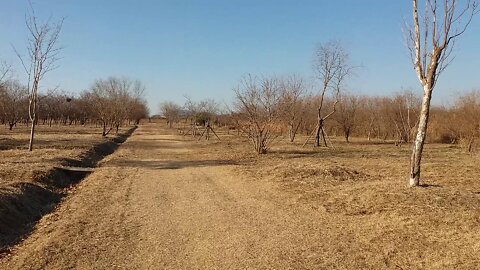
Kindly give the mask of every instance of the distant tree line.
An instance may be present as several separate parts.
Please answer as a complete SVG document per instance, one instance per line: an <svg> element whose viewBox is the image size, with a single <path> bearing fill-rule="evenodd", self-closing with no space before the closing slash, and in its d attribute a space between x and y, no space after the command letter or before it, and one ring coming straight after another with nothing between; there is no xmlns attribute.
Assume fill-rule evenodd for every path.
<svg viewBox="0 0 480 270"><path fill-rule="evenodd" d="M304 79L297 75L281 77L264 77L246 76L235 90L236 98L229 112L221 112L217 109L205 110L206 106L198 105L207 103L216 104L212 99L196 103L189 101L182 105L169 101L160 104L160 113L167 119L169 128L175 125L183 129L191 127L192 123L203 125L203 119L211 119L212 123L238 130L250 139L256 152L265 153L273 141L280 138L295 142L298 134L314 136L318 117L317 108L322 97L319 93L313 94L308 90ZM342 136L347 143L353 137L362 138L367 141L389 142L399 145L413 141L418 122L422 98L410 90L404 90L390 96L375 96L359 95L345 91L338 95L324 96L322 116L331 111L333 104L337 103L335 111L324 123L326 135L331 137ZM463 145L467 151L473 151L476 143L480 140L480 91L473 91L458 96L450 106L433 106L431 123L428 130L430 142L457 144Z"/></svg>
<svg viewBox="0 0 480 270"><path fill-rule="evenodd" d="M105 136L112 130L118 131L118 127L128 124L138 124L140 119L148 117L149 111L143 96L144 92L144 85L139 81L126 78L111 77L106 79L100 79L94 82L90 89L84 91L77 95L58 90L53 90L38 94L38 111L36 117L37 124L50 125L98 125L102 127L102 135ZM11 130L19 123L27 125L31 122L28 115L28 88L15 80L5 80L0 85L0 122Z"/></svg>

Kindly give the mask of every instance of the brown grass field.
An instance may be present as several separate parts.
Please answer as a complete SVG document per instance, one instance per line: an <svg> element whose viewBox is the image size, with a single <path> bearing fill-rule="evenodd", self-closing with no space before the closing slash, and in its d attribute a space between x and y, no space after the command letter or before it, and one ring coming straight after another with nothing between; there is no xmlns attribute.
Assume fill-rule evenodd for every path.
<svg viewBox="0 0 480 270"><path fill-rule="evenodd" d="M392 143L379 141L371 142L356 137L348 145L339 138L332 138L333 147L325 148L301 147L306 137L299 137L294 144L279 139L267 155L257 155L247 140L223 129L216 129L222 140L211 139L207 141L181 135L174 129L166 129L164 123L144 123L118 152L105 162L103 169L87 178L78 192L74 192L54 216L41 221L31 241L27 241L12 258L4 261L0 266L28 266L30 260L46 268L82 268L82 265L104 267L113 261L105 254L105 262L100 259L76 264L71 261L83 254L85 260L99 254L94 240L83 234L116 219L118 207L102 221L103 211L110 208L121 188L128 200L120 217L131 221L127 223L120 222L112 230L122 234L112 236L107 231L105 243L113 244L116 249L106 248L131 263L138 261L129 259L133 252L146 264L150 260L171 259L170 264L162 260L163 268L190 267L210 268L315 269L479 269L480 259L480 156L466 153L460 146L440 144L426 144L422 175L423 187L407 189L407 181L410 145L396 146ZM87 149L102 139L95 128L43 127L38 132L37 148L32 155L26 151L26 134L20 130L11 135L2 130L1 138L16 138L3 145L16 145L0 151L2 185L15 181L27 181L40 171L59 165L65 158L76 159ZM242 239L241 231L250 237L246 249L244 258L226 256L213 244ZM187 237L200 237L206 236L205 245L192 247ZM210 259L188 264L192 250ZM99 195L109 191L100 184L112 178L111 195ZM85 220L76 221L70 208L83 209L78 215ZM162 241L169 244L163 249L152 249L151 243L162 246ZM151 229L144 235L136 229L143 226ZM93 220L90 207L94 207L98 220ZM203 178L186 179L199 173ZM75 243L72 247L60 247L70 242ZM168 233L160 230L174 226ZM180 210L171 213L169 206ZM92 227L85 232L85 223ZM89 253L77 253L86 248ZM97 202L92 197L104 198ZM42 244L47 251L42 252Z"/></svg>
<svg viewBox="0 0 480 270"><path fill-rule="evenodd" d="M371 143L362 138L353 138L350 143L345 143L341 137L331 138L334 147L313 148L312 144L301 147L307 138L300 136L293 144L281 138L273 145L269 154L261 156L254 154L248 141L220 131L223 142L203 142L208 148L202 151L209 158L224 159L242 165L237 167L239 174L247 174L255 181L268 181L278 184L282 192L290 193L292 199L287 204L304 204L324 214L325 220L319 220L320 224L337 227L320 233L335 235L334 251L340 253L351 249L354 244L358 254L348 254L359 260L348 267L371 268L396 268L400 269L423 268L438 268L479 269L480 263L480 155L467 153L462 146L443 144L426 144L422 167L422 187L410 189L406 187L411 149L410 143L398 147L392 142L376 141ZM379 258L385 262L384 266L372 263ZM377 254L378 258L371 258L371 254ZM323 256L339 256L327 253Z"/></svg>
<svg viewBox="0 0 480 270"><path fill-rule="evenodd" d="M71 166L90 167L95 165L97 161L114 151L117 146L115 141L116 133L102 139L101 129L93 126L74 126L54 125L50 127L43 125L38 125L34 143L34 151L28 152L29 130L28 126L20 125L10 132L7 128L0 130L0 254L6 251L8 247L22 239L22 236L30 233L36 221L54 208L57 203L68 193L68 189L86 176L89 172L70 172L58 169ZM126 132L129 128L125 127L119 130L119 134Z"/></svg>
<svg viewBox="0 0 480 270"><path fill-rule="evenodd" d="M29 135L30 129L24 125L20 125L11 132L6 128L0 128L0 186L21 182L31 182L47 172L55 166L61 166L67 159L79 159L81 155L91 148L95 145L111 139L116 135L113 132L103 139L101 135L101 128L93 126L76 126L54 125L51 127L44 125L38 125L34 142L34 151L30 153L28 150ZM118 131L121 133L128 129L124 128Z"/></svg>

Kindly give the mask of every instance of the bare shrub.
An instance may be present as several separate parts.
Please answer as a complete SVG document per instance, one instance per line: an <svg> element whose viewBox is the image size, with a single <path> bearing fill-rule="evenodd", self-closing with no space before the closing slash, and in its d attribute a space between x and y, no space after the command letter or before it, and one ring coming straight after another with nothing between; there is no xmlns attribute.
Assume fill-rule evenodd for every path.
<svg viewBox="0 0 480 270"><path fill-rule="evenodd" d="M279 125L281 115L280 104L282 97L281 85L278 79L274 77L270 78L265 77L260 79L252 76L247 76L241 82L240 86L234 89L236 99L234 103L238 126L251 141L255 151L259 154L266 154L271 144L279 135L280 123Z"/></svg>

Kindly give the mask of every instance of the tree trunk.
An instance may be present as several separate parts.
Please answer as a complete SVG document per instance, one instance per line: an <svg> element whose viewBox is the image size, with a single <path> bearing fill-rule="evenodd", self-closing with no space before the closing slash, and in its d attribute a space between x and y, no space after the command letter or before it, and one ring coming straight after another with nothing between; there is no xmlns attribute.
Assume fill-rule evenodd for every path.
<svg viewBox="0 0 480 270"><path fill-rule="evenodd" d="M111 129L107 131L107 123L105 122L103 122L103 126L102 137L106 137L110 131Z"/></svg>
<svg viewBox="0 0 480 270"><path fill-rule="evenodd" d="M297 133L303 120L301 118L300 120L296 126L295 126L293 122L290 124L289 135L290 142L293 143L295 139Z"/></svg>
<svg viewBox="0 0 480 270"><path fill-rule="evenodd" d="M289 136L289 140L292 144L294 142L295 136L293 124L291 123L289 126L289 130L288 132Z"/></svg>
<svg viewBox="0 0 480 270"><path fill-rule="evenodd" d="M317 127L315 138L315 146L319 147L320 145L320 136L321 128L320 123Z"/></svg>
<svg viewBox="0 0 480 270"><path fill-rule="evenodd" d="M321 107L319 107L318 110L317 114L317 118L318 122L315 137L315 146L319 147L320 145L320 133L322 129L323 124L323 120L321 116Z"/></svg>
<svg viewBox="0 0 480 270"><path fill-rule="evenodd" d="M468 142L467 148L467 152L470 153L473 151L473 147L474 137L471 137Z"/></svg>
<svg viewBox="0 0 480 270"><path fill-rule="evenodd" d="M344 132L346 143L349 143L350 129L348 128L344 130Z"/></svg>
<svg viewBox="0 0 480 270"><path fill-rule="evenodd" d="M260 131L254 138L253 142L254 142L255 149L258 154L265 154L267 153L266 140L265 136L267 136L262 132L264 131Z"/></svg>
<svg viewBox="0 0 480 270"><path fill-rule="evenodd" d="M33 144L35 129L35 127L37 123L37 119L36 115L37 109L37 101L36 90L34 95L33 100L29 105L29 116L31 123L31 128L29 144L28 150L31 151L33 150Z"/></svg>
<svg viewBox="0 0 480 270"><path fill-rule="evenodd" d="M35 115L34 115L31 127L30 138L29 142L29 146L28 150L31 151L33 150L33 143L35 130L36 122Z"/></svg>
<svg viewBox="0 0 480 270"><path fill-rule="evenodd" d="M429 118L430 105L432 92L433 88L426 85L424 88L424 93L420 115L418 127L415 140L413 146L410 164L411 169L410 172L409 186L411 187L420 186L420 168L423 149L426 138L427 127Z"/></svg>

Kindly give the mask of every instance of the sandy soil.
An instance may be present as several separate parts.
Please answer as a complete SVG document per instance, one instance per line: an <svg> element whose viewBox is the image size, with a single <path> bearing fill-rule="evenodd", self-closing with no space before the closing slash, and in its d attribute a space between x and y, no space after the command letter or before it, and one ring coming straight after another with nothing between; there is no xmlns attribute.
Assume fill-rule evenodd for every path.
<svg viewBox="0 0 480 270"><path fill-rule="evenodd" d="M38 223L34 232L8 255L0 260L0 269L416 269L478 269L480 262L480 198L476 192L427 188L417 191L394 189L387 195L377 192L391 189L393 183L374 177L374 181L369 181L372 175L333 163L320 169L309 163L306 168L295 166L295 162L286 160L280 152L278 159L234 158L231 152L235 145L226 148L215 143L201 143L166 131L157 124L142 125L116 153L108 157L96 171L85 179L53 213L46 216ZM442 201L432 206L407 205L418 200ZM288 171L296 170L295 175L306 174L302 181L289 181ZM311 180L321 176L330 184L318 186ZM375 207L364 207L370 204L361 198L376 198ZM449 215L459 210L459 216ZM466 219L459 223L458 217Z"/></svg>

